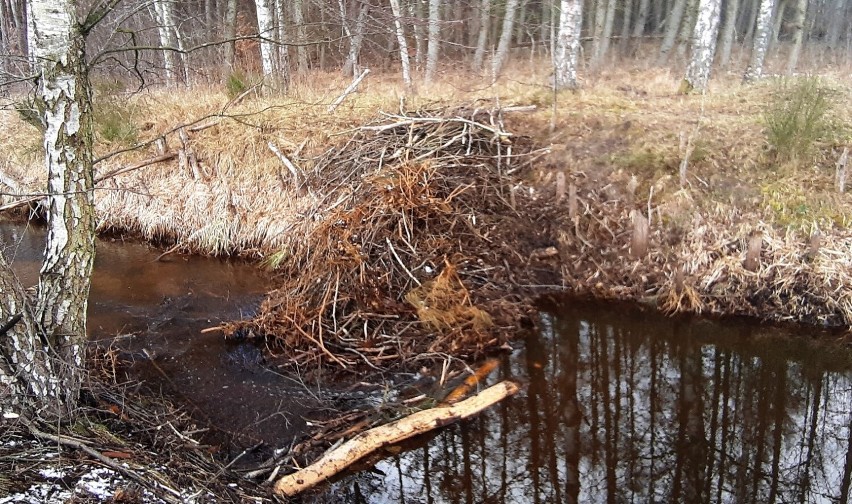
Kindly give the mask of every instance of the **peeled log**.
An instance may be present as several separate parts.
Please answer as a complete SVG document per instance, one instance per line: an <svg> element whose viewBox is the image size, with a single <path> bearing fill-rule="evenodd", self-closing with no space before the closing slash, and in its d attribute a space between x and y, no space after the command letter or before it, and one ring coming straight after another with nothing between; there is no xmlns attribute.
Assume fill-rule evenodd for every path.
<svg viewBox="0 0 852 504"><path fill-rule="evenodd" d="M286 497L292 497L319 484L344 470L348 467L379 449L473 416L485 409L518 392L520 387L515 383L508 381L503 381L484 390L475 396L449 406L443 406L417 412L394 422L379 426L359 434L337 448L329 452L309 466L279 479L274 486L275 494Z"/></svg>

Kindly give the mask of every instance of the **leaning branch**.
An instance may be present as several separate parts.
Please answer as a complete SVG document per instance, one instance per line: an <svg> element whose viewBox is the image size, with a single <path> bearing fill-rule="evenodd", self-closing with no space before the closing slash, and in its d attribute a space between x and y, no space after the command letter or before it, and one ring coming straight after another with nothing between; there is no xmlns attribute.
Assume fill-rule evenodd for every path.
<svg viewBox="0 0 852 504"><path fill-rule="evenodd" d="M312 465L279 479L274 486L275 494L286 497L292 497L327 480L380 448L392 445L417 435L425 433L473 416L519 391L519 385L510 381L503 381L468 399L449 406L443 406L417 412L394 422L373 428L358 435L327 453Z"/></svg>

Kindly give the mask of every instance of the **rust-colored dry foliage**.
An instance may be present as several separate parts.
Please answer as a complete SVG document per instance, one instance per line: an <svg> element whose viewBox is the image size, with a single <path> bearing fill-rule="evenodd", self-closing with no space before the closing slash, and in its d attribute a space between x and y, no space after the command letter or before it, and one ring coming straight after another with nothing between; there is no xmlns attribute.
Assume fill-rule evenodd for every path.
<svg viewBox="0 0 852 504"><path fill-rule="evenodd" d="M515 136L503 130L501 112L456 109L385 117L381 122L360 128L351 138L325 153L305 179L309 192L321 198L314 212L304 217L315 223L304 236L293 239L280 271L281 286L267 298L257 319L234 328L242 333L267 336L298 365L336 364L347 369L364 365L377 367L447 354L472 358L505 342L504 333L512 328L517 310L497 309L513 275L507 257L516 265L536 246L535 230L529 225L531 217L523 213L530 191L515 191L515 209L508 197L535 155L527 138Z"/></svg>

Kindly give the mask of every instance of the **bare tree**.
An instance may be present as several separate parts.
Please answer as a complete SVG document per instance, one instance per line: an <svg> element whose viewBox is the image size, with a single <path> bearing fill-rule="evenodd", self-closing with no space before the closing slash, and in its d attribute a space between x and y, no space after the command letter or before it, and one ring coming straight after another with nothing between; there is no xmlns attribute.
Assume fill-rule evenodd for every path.
<svg viewBox="0 0 852 504"><path fill-rule="evenodd" d="M293 0L293 20L296 30L296 39L297 69L300 74L306 73L308 69L307 40L305 25L303 0Z"/></svg>
<svg viewBox="0 0 852 504"><path fill-rule="evenodd" d="M804 27L808 3L808 0L796 0L796 8L793 21L793 32L792 41L793 45L790 52L786 68L787 74L793 74L798 64L798 59L800 54L804 36Z"/></svg>
<svg viewBox="0 0 852 504"><path fill-rule="evenodd" d="M721 0L701 0L697 19L692 38L691 60L687 68L686 75L684 80L688 89L702 92L706 91L714 58L721 10Z"/></svg>
<svg viewBox="0 0 852 504"><path fill-rule="evenodd" d="M579 52L582 21L582 12L583 0L561 0L561 11L555 58L554 84L557 89L574 89L578 87L577 76L577 64Z"/></svg>
<svg viewBox="0 0 852 504"><path fill-rule="evenodd" d="M33 26L31 44L38 66L37 107L40 111L44 130L44 150L48 172L47 241L34 304L0 255L0 315L4 323L0 349L0 406L6 419L21 415L53 421L76 414L81 385L85 375L83 363L86 334L86 310L95 251L94 240L96 222L93 204L93 189L91 95L84 58L85 34L89 27L79 25L76 18L76 2L72 0L31 0Z"/></svg>
<svg viewBox="0 0 852 504"><path fill-rule="evenodd" d="M488 38L491 4L491 0L482 0L480 6L479 31L476 43L476 47L472 64L472 69L475 71L479 71L482 69Z"/></svg>
<svg viewBox="0 0 852 504"><path fill-rule="evenodd" d="M410 71L410 62L407 43L401 22L401 11L399 3L399 0L390 0L391 5L394 17L395 31L399 48L400 58L404 83L406 87L410 87L412 83Z"/></svg>
<svg viewBox="0 0 852 504"><path fill-rule="evenodd" d="M428 32L427 50L426 69L424 78L427 83L431 82L434 77L437 67L437 63L440 50L440 34L441 30L440 23L441 0L429 0L429 9Z"/></svg>
<svg viewBox="0 0 852 504"><path fill-rule="evenodd" d="M226 0L225 19L224 33L227 41L225 45L226 51L226 64L230 69L234 69L235 57L235 46L237 11L237 0Z"/></svg>
<svg viewBox="0 0 852 504"><path fill-rule="evenodd" d="M772 31L772 17L775 1L773 0L762 0L760 4L760 10L757 22L756 34L754 40L754 44L749 65L748 66L743 77L744 83L750 83L760 78L762 74L765 57L768 49L770 36Z"/></svg>
<svg viewBox="0 0 852 504"><path fill-rule="evenodd" d="M721 42L719 61L722 68L727 68L730 62L731 53L735 37L735 33L738 10L740 4L740 0L727 0L725 10L725 21L720 38Z"/></svg>
<svg viewBox="0 0 852 504"><path fill-rule="evenodd" d="M686 6L686 0L674 0L674 4L670 13L666 21L666 27L657 62L658 65L665 64L668 60L670 52L673 47L677 37L678 31Z"/></svg>
<svg viewBox="0 0 852 504"><path fill-rule="evenodd" d="M276 71L276 62L274 41L276 36L273 19L273 7L270 3L271 0L255 0L255 4L257 15L258 30L260 37L260 46L262 70L265 78L274 78Z"/></svg>
<svg viewBox="0 0 852 504"><path fill-rule="evenodd" d="M349 52L346 60L343 66L343 71L344 75L358 76L360 72L359 60L364 36L365 25L369 11L369 3L358 0L358 12L354 27L352 27L345 21L346 17L345 9L342 0L338 0L338 4L343 21L346 34L349 41Z"/></svg>
<svg viewBox="0 0 852 504"><path fill-rule="evenodd" d="M520 0L507 0L503 22L501 36L499 40L497 50L492 62L492 81L496 80L500 73L507 59L511 43L515 18L517 13Z"/></svg>

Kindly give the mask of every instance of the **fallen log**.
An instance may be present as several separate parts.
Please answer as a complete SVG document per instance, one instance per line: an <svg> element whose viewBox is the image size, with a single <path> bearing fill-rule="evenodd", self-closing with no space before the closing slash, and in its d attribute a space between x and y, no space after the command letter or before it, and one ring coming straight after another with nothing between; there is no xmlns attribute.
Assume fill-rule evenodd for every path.
<svg viewBox="0 0 852 504"><path fill-rule="evenodd" d="M473 416L519 391L519 385L510 381L503 381L486 389L472 397L452 405L438 407L417 412L391 423L379 426L359 434L326 454L309 466L279 479L274 486L274 492L279 496L292 497L313 487L340 473L348 467L379 449Z"/></svg>

